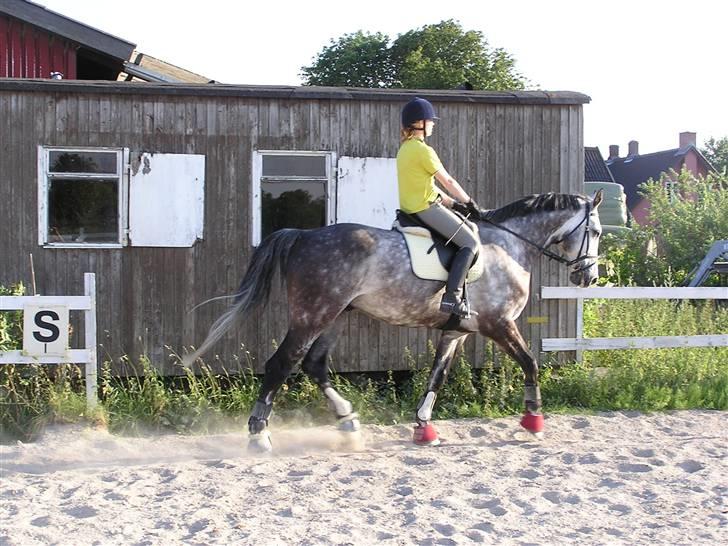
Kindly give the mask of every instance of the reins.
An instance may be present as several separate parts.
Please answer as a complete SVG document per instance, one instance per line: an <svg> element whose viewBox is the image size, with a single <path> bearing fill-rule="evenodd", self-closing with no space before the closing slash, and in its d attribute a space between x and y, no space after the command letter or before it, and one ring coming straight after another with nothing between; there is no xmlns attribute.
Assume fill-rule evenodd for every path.
<svg viewBox="0 0 728 546"><path fill-rule="evenodd" d="M588 234L589 224L588 220L591 212L591 205L587 203L585 216L571 231L559 239L552 241L547 245L543 246L531 240L503 225L490 220L487 213L481 216L481 221L485 222L514 236L539 250L539 252L548 258L563 264L569 267L587 259L594 258L598 258L598 256L589 255L589 239ZM548 249L549 245L558 244L573 234L582 224L585 224L585 230L577 258L570 260ZM579 271L588 269L592 264L576 270ZM581 253L586 241L586 253L582 255Z"/></svg>

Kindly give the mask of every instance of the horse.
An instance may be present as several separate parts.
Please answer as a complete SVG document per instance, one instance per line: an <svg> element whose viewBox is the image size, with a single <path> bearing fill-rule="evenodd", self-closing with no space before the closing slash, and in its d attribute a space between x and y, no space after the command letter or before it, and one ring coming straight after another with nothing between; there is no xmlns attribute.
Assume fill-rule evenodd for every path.
<svg viewBox="0 0 728 546"><path fill-rule="evenodd" d="M404 236L397 230L385 230L358 224L336 224L309 230L283 229L271 234L256 248L237 292L229 309L214 322L200 348L183 358L183 365L190 366L246 314L267 302L277 264L287 289L289 325L285 338L267 361L261 387L248 422L250 450L271 451L272 445L268 424L275 396L298 362L323 393L338 420L340 431L357 432L361 426L350 402L342 397L331 385L327 363L337 338L337 323L353 309L393 325L440 329L441 334L426 388L416 408L414 442L421 445L436 445L440 442L431 421L435 400L446 379L455 354L468 335L476 332L492 340L521 366L524 374L524 414L519 424L530 433L541 437L544 425L537 364L515 323L529 299L530 271L542 254L570 267L570 282L583 288L596 282L598 275L597 259L601 227L597 209L603 197L601 189L592 196L551 193L530 195L496 210L480 212L479 217L467 219L477 227L483 264L483 276L465 286L472 313L468 318L447 315L438 310L445 282L422 279L414 275Z"/></svg>

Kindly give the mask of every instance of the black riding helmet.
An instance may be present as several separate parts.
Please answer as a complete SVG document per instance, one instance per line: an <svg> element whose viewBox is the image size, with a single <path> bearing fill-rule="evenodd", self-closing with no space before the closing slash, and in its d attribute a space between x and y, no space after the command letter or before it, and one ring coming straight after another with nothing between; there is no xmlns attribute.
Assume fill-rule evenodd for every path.
<svg viewBox="0 0 728 546"><path fill-rule="evenodd" d="M403 107L401 119L403 128L407 128L411 127L415 122L421 120L438 120L433 105L426 99L416 97L412 99Z"/></svg>

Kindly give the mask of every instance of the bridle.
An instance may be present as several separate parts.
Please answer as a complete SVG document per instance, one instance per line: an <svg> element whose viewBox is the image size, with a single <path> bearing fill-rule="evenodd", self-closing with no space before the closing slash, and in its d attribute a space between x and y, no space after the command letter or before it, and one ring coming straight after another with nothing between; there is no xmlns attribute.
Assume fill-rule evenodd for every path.
<svg viewBox="0 0 728 546"><path fill-rule="evenodd" d="M482 215L481 220L497 228L507 232L530 245L538 249L540 253L551 259L570 267L586 260L593 259L594 261L573 270L576 273L584 271L592 267L596 262L599 256L589 254L590 246L589 227L589 220L592 210L592 204L587 201L586 206L585 214L581 221L570 231L565 235L542 246L501 224L494 222L488 218L488 213ZM577 257L571 260L548 249L548 247L562 242L568 238L578 230L584 224L584 232Z"/></svg>

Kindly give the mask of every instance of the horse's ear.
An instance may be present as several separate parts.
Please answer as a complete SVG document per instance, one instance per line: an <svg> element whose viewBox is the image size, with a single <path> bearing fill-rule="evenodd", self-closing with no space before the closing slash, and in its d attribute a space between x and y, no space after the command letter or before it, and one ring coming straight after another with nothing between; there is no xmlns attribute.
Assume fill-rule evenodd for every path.
<svg viewBox="0 0 728 546"><path fill-rule="evenodd" d="M602 188L601 188L595 192L592 205L596 209L602 201L603 199L603 194L604 192Z"/></svg>

